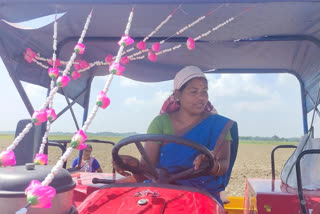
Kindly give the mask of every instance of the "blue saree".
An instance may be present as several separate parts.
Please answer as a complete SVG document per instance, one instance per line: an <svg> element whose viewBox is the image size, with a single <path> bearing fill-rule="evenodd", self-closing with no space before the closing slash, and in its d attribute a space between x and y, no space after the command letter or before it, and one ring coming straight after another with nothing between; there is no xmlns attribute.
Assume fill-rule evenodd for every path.
<svg viewBox="0 0 320 214"><path fill-rule="evenodd" d="M233 124L233 121L225 117L218 115L211 115L202 121L182 136L182 137L196 142L206 147L210 150L219 151L220 148L225 138L227 133L231 128ZM191 148L181 145L179 145L172 143L161 146L159 160L156 167L167 169L169 173L174 173L182 171L193 167L193 162L199 153L195 150ZM225 181L230 179L230 173L226 173L225 175L219 176L204 176L176 181L177 184L187 186L195 187L200 189L204 189L210 193L217 198L217 200L221 203L219 196L219 192L225 189ZM166 134L164 133L156 133L159 134Z"/></svg>

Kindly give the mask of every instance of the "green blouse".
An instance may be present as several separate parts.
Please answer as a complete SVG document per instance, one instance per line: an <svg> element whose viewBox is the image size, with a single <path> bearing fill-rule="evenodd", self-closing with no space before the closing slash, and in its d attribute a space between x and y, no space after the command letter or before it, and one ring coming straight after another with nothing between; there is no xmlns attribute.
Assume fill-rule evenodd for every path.
<svg viewBox="0 0 320 214"><path fill-rule="evenodd" d="M159 115L153 119L153 120L149 126L147 132L147 134L159 134L174 135L175 133L173 128L171 119L169 115L170 114L165 113L160 115ZM230 130L229 130L226 135L225 140L232 141Z"/></svg>

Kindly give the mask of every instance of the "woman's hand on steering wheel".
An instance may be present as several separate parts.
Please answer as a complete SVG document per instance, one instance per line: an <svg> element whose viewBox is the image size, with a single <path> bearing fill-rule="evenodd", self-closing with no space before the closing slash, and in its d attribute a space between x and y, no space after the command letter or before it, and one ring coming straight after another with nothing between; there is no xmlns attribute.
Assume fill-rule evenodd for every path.
<svg viewBox="0 0 320 214"><path fill-rule="evenodd" d="M194 160L193 162L194 168L194 170L198 170L201 164L202 163L206 161L208 161L208 160L207 156L203 154L199 154ZM210 151L210 152L214 157L214 155L213 151Z"/></svg>
<svg viewBox="0 0 320 214"><path fill-rule="evenodd" d="M119 156L124 164L128 165L132 167L139 167L140 162L139 161L137 158L127 155L119 155ZM114 160L113 162L113 166L115 169L117 173L126 177L132 175L126 171L118 165L117 165Z"/></svg>

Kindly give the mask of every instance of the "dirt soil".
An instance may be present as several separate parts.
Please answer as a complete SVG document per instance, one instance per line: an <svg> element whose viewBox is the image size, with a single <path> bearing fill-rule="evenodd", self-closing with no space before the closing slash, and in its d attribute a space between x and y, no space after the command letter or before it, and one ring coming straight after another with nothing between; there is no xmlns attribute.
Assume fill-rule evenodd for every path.
<svg viewBox="0 0 320 214"><path fill-rule="evenodd" d="M264 178L271 179L271 152L275 145L268 145L246 144L240 144L239 146L237 158L234 166L229 184L226 190L229 196L244 196L245 183L247 178ZM108 145L94 145L93 153L95 156L103 166L103 172L111 172L111 156L110 156L112 147ZM275 160L276 178L279 178L279 174L281 171L283 165L289 157L293 151L292 149L278 149L275 153ZM139 152L134 148L125 148L121 153L135 156ZM76 152L74 152L71 160L76 156ZM68 166L72 165L69 161Z"/></svg>
<svg viewBox="0 0 320 214"><path fill-rule="evenodd" d="M240 144L236 161L234 166L229 184L226 190L229 196L244 196L245 183L247 178L262 178L271 179L271 152L275 145L268 145L246 144ZM105 145L95 144L93 148L93 153L102 166L104 172L111 172L112 167L111 164L111 155L112 145ZM275 160L276 178L279 178L279 174L281 171L282 167L285 162L289 157L293 151L292 149L278 149L275 154ZM49 165L55 164L58 159L61 155L61 150L54 147L49 147ZM125 149L119 153L126 154L136 156L138 150L128 147L130 148L123 148ZM5 140L5 142L0 142L0 147L1 151L7 147L11 143L10 140ZM68 162L67 167L71 167L72 160L77 156L77 152L74 151Z"/></svg>
<svg viewBox="0 0 320 214"><path fill-rule="evenodd" d="M236 161L234 166L229 184L226 190L228 195L235 196L244 196L245 183L247 178L260 178L271 179L272 175L271 170L271 152L275 145L267 145L245 144L240 144ZM293 152L293 149L278 149L275 153L275 166L276 178L279 178L283 165Z"/></svg>

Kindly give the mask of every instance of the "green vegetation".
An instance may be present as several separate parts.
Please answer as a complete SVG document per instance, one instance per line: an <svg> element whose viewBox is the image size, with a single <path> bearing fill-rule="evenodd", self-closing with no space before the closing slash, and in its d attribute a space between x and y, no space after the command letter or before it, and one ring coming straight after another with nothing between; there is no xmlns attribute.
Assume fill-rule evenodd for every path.
<svg viewBox="0 0 320 214"><path fill-rule="evenodd" d="M88 138L89 139L102 140L107 141L111 141L115 143L122 139L123 138L125 137L115 136L95 136L89 135ZM71 140L72 136L73 135L51 135L50 137L49 135L49 140Z"/></svg>
<svg viewBox="0 0 320 214"><path fill-rule="evenodd" d="M239 144L252 144L269 145L296 145L299 143L296 141L277 141L267 140L263 141L247 140L240 140Z"/></svg>
<svg viewBox="0 0 320 214"><path fill-rule="evenodd" d="M240 136L240 141L274 141L291 142L298 142L300 139L298 137L294 137L288 138L279 137L276 135L275 135L271 137L263 137L255 136L257 137L247 136Z"/></svg>
<svg viewBox="0 0 320 214"><path fill-rule="evenodd" d="M14 134L0 134L0 139L9 140L10 139L14 139Z"/></svg>

